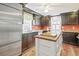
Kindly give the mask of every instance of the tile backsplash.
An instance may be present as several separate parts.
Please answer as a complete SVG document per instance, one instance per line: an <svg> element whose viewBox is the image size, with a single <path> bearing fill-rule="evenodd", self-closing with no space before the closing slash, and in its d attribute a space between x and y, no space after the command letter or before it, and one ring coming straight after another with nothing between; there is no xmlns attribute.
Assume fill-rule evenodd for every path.
<svg viewBox="0 0 79 59"><path fill-rule="evenodd" d="M63 31L69 30L74 31L79 31L79 25L63 25L62 28Z"/></svg>

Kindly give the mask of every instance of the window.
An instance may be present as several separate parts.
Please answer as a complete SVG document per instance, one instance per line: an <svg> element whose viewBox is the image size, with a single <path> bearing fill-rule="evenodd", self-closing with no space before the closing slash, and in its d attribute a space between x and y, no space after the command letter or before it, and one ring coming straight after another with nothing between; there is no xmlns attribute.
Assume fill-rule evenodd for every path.
<svg viewBox="0 0 79 59"><path fill-rule="evenodd" d="M32 29L32 25L33 15L29 13L25 12L24 11L24 15L23 26L23 33L26 33L31 31Z"/></svg>
<svg viewBox="0 0 79 59"><path fill-rule="evenodd" d="M54 35L59 34L61 31L61 16L54 16L56 17L51 17L51 34Z"/></svg>

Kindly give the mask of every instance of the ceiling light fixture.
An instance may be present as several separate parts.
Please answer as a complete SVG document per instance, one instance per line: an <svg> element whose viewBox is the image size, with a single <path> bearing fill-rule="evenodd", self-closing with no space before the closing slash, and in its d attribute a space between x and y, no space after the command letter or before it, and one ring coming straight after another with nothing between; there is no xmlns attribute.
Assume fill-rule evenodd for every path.
<svg viewBox="0 0 79 59"><path fill-rule="evenodd" d="M28 7L27 3L25 6L26 7Z"/></svg>
<svg viewBox="0 0 79 59"><path fill-rule="evenodd" d="M44 9L44 12L48 12L47 8L45 11Z"/></svg>

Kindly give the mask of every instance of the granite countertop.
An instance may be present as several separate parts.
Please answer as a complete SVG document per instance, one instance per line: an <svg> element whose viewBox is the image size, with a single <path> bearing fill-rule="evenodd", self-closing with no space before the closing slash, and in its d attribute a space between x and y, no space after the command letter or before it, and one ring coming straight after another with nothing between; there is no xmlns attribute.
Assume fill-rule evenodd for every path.
<svg viewBox="0 0 79 59"><path fill-rule="evenodd" d="M57 36L52 36L50 32L45 32L47 33L43 33L39 35L36 35L35 38L39 38L42 39L52 41L56 42L60 36L62 34L55 35Z"/></svg>
<svg viewBox="0 0 79 59"><path fill-rule="evenodd" d="M61 32L75 32L79 33L79 30L64 30Z"/></svg>

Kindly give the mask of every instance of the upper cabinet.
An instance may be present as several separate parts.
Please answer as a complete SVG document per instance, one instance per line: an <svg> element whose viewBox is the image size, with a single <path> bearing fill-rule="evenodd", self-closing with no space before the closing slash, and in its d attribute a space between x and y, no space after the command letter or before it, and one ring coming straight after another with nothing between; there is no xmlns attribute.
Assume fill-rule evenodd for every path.
<svg viewBox="0 0 79 59"><path fill-rule="evenodd" d="M67 15L61 15L62 21L63 26L64 24L68 24L69 21L67 20L69 20Z"/></svg>
<svg viewBox="0 0 79 59"><path fill-rule="evenodd" d="M67 25L70 24L68 25L78 24L78 13L76 12L69 12L67 13L63 13L61 14L62 22L63 25Z"/></svg>
<svg viewBox="0 0 79 59"><path fill-rule="evenodd" d="M69 24L78 24L78 17L77 13L71 13L69 16Z"/></svg>
<svg viewBox="0 0 79 59"><path fill-rule="evenodd" d="M45 26L49 25L49 23L50 17L48 16L42 16L34 15L33 18L33 25L47 25Z"/></svg>

